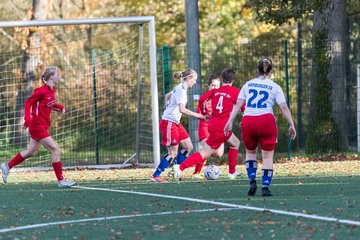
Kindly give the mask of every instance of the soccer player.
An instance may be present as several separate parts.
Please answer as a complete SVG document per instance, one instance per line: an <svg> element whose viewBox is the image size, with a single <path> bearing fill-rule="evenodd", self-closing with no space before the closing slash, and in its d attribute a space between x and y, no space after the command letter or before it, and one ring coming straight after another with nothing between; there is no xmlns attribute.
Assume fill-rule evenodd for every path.
<svg viewBox="0 0 360 240"><path fill-rule="evenodd" d="M160 177L161 173L172 163L174 159L176 160L175 164L180 164L187 158L188 154L192 151L193 147L191 140L187 132L180 122L182 114L195 117L201 119L207 119L204 115L191 111L186 108L187 98L187 89L192 87L196 84L197 74L193 69L189 68L181 72L174 73L174 79L180 79L181 83L177 85L171 93L166 96L167 103L160 122L160 130L162 134L162 144L167 147L168 153L162 157L159 164L150 179L155 182L167 182L166 180ZM178 153L178 150L179 144L181 144L183 149Z"/></svg>
<svg viewBox="0 0 360 240"><path fill-rule="evenodd" d="M254 196L257 189L256 179L257 165L256 157L258 144L260 144L263 162L262 169L262 196L273 196L269 189L273 174L273 160L274 152L277 141L277 127L276 120L273 113L273 105L278 104L289 125L289 134L292 140L296 138L296 132L291 114L285 100L284 94L280 86L270 79L272 71L272 62L269 58L264 58L259 61L258 66L259 77L250 80L242 87L236 104L224 129L225 134L231 132L234 119L243 103L246 102L246 106L241 124L242 141L246 150L246 168L248 177L250 181L250 187L248 193L249 196Z"/></svg>
<svg viewBox="0 0 360 240"><path fill-rule="evenodd" d="M237 162L238 154L240 143L239 139L231 132L227 135L224 134L224 129L234 105L237 100L239 92L238 88L232 86L235 80L235 72L233 69L225 68L221 74L222 83L223 83L221 87L217 89L213 89L204 94L203 98L199 100L199 105L203 106L205 99L211 99L212 114L209 121L208 126L209 132L210 134L205 142L204 146L200 150L200 151L193 154L180 165L174 165L174 177L177 179L181 179L182 171L198 163L204 163L204 159L210 157L220 146L226 142L230 143L230 148L228 154L229 173L234 175Z"/></svg>
<svg viewBox="0 0 360 240"><path fill-rule="evenodd" d="M198 138L202 147L203 147L209 135L208 124L207 120L201 119L199 120L198 131ZM212 116L211 99L205 99L203 98L207 96L206 95L202 95L199 100L199 101L203 102L202 106L198 104L197 112L202 114L205 115ZM221 80L215 75L213 74L212 73L207 81L207 87L209 91L213 89L217 89L219 88L221 84ZM201 173L202 168L206 161L206 159L205 158L203 163L197 163L195 167L195 169L193 173L193 178L199 179L203 179L203 175ZM224 144L223 144L214 152L213 156L217 157L222 156L224 149Z"/></svg>
<svg viewBox="0 0 360 240"><path fill-rule="evenodd" d="M56 67L47 67L43 73L41 79L44 85L34 90L33 94L26 100L24 108L24 120L25 120L23 129L28 128L31 137L27 150L20 152L12 159L7 163L2 163L0 167L2 171L2 177L4 184L6 184L10 169L21 163L26 159L36 154L41 146L42 145L51 152L52 158L52 165L60 188L70 187L76 183L71 180L64 179L62 169L62 163L60 159L60 149L57 144L50 135L48 131L51 122L50 117L51 110L53 110L61 113L65 113L65 108L61 105L56 103L56 99L55 96L57 83L62 80Z"/></svg>

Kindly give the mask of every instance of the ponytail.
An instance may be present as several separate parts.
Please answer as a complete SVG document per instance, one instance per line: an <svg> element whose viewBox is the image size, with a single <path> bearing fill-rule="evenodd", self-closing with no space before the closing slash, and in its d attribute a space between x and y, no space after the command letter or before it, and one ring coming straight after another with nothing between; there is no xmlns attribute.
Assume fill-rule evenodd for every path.
<svg viewBox="0 0 360 240"><path fill-rule="evenodd" d="M262 75L268 75L272 69L272 62L271 60L267 58L264 58L260 60L258 64L258 70L261 76Z"/></svg>

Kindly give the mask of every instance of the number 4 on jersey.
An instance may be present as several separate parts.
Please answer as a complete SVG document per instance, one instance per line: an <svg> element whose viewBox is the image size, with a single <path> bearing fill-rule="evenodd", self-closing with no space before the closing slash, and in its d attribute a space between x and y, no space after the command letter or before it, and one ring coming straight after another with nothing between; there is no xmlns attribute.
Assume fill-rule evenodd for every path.
<svg viewBox="0 0 360 240"><path fill-rule="evenodd" d="M216 106L216 109L220 112L218 113L222 113L223 107L223 96L220 96L220 97Z"/></svg>

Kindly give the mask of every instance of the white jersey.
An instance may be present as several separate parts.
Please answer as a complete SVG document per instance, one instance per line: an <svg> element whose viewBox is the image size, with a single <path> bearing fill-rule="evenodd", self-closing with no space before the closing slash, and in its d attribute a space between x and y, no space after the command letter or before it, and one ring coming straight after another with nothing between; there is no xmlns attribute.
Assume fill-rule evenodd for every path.
<svg viewBox="0 0 360 240"><path fill-rule="evenodd" d="M248 81L243 86L238 97L238 98L246 101L245 111L244 112L244 116L257 116L270 113L273 114L273 107L275 103L279 105L280 104L286 102L283 91L280 86L268 78L259 77Z"/></svg>
<svg viewBox="0 0 360 240"><path fill-rule="evenodd" d="M162 119L173 122L178 123L179 125L182 114L179 108L179 104L183 104L186 105L187 101L187 87L180 83L174 89L171 96L166 104L166 108L164 112L163 111Z"/></svg>

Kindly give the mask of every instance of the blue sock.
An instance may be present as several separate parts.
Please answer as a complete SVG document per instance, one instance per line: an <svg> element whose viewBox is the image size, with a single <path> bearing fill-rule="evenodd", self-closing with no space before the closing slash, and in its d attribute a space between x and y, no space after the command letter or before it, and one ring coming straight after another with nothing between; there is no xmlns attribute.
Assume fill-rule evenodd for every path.
<svg viewBox="0 0 360 240"><path fill-rule="evenodd" d="M265 187L269 188L272 178L273 174L273 170L271 169L262 169L262 187Z"/></svg>
<svg viewBox="0 0 360 240"><path fill-rule="evenodd" d="M176 164L180 164L185 161L188 156L188 152L184 149L183 149L179 152L178 153L176 157Z"/></svg>
<svg viewBox="0 0 360 240"><path fill-rule="evenodd" d="M161 160L158 166L153 175L155 177L161 176L160 175L167 167L169 167L170 163L172 162L173 158L170 157L169 154L166 154Z"/></svg>
<svg viewBox="0 0 360 240"><path fill-rule="evenodd" d="M254 180L256 179L257 165L257 161L255 160L247 160L246 163L246 169L249 180Z"/></svg>

